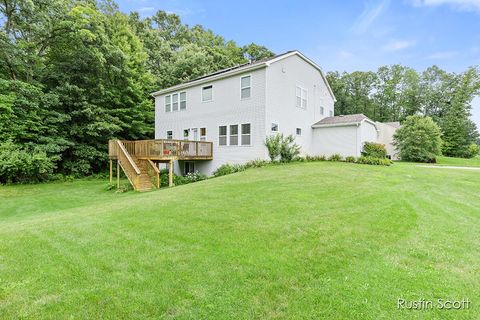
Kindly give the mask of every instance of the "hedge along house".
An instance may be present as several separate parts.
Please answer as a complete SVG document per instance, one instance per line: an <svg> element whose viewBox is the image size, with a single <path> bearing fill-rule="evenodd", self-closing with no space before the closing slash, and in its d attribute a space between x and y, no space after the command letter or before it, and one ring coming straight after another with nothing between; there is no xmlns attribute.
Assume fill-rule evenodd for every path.
<svg viewBox="0 0 480 320"><path fill-rule="evenodd" d="M257 159L268 159L268 152L264 144L266 137L275 134L294 135L303 155L329 155L338 153L344 156L359 156L365 141L378 142L379 130L371 120L362 115L357 115L334 117L334 95L321 68L314 62L298 51L291 51L267 59L251 62L223 70L153 93L155 101L155 140L133 141L110 141L110 162L117 160L117 166L121 167L137 190L145 190L155 185L149 182L155 180L158 187L160 164L166 164L170 172L170 185L172 180L172 171L183 175L196 171L211 175L220 165L242 163Z"/></svg>

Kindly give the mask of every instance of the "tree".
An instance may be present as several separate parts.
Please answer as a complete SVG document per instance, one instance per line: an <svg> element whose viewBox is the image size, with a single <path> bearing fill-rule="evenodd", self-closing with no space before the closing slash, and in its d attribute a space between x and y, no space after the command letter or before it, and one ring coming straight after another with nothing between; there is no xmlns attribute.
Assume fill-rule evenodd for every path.
<svg viewBox="0 0 480 320"><path fill-rule="evenodd" d="M403 124L396 132L394 136L394 145L399 151L399 155L402 160L420 162L435 162L436 156L440 155L442 143L440 129L438 125L429 117L425 117L418 115L408 117Z"/></svg>

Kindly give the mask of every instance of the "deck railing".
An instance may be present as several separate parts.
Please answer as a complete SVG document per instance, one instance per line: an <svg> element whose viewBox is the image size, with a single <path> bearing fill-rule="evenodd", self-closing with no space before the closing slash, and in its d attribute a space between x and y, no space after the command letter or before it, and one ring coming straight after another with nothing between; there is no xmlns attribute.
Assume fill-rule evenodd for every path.
<svg viewBox="0 0 480 320"><path fill-rule="evenodd" d="M213 143L205 141L176 140L168 139L156 139L154 140L145 140L129 141L123 140L121 142L129 154L138 158L153 159L163 159L174 158L182 160L195 159L199 160L204 159L213 159ZM109 154L110 158L114 158L118 153L117 146L112 142L116 141L112 139L109 143Z"/></svg>

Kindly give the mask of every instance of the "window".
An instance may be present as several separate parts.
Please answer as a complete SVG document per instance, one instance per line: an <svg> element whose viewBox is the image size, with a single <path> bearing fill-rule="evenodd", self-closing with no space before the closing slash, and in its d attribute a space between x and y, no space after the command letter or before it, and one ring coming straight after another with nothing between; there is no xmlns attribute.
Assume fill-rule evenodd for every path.
<svg viewBox="0 0 480 320"><path fill-rule="evenodd" d="M307 106L307 90L297 86L296 89L296 106L305 109Z"/></svg>
<svg viewBox="0 0 480 320"><path fill-rule="evenodd" d="M272 123L271 126L271 131L276 131L274 132L278 131L278 124L276 123Z"/></svg>
<svg viewBox="0 0 480 320"><path fill-rule="evenodd" d="M330 117L333 117L334 115L334 113L331 109L329 112Z"/></svg>
<svg viewBox="0 0 480 320"><path fill-rule="evenodd" d="M178 111L178 94L173 94L172 97L172 111Z"/></svg>
<svg viewBox="0 0 480 320"><path fill-rule="evenodd" d="M185 162L184 165L184 175L186 175L190 173L194 173L195 171L195 167L194 162Z"/></svg>
<svg viewBox="0 0 480 320"><path fill-rule="evenodd" d="M243 76L245 77L241 77L241 99L243 99L250 98L251 94L251 76Z"/></svg>
<svg viewBox="0 0 480 320"><path fill-rule="evenodd" d="M213 87L214 86L210 85L202 88L202 102L212 101L213 99Z"/></svg>
<svg viewBox="0 0 480 320"><path fill-rule="evenodd" d="M242 124L241 127L242 131L241 142L242 145L250 145L251 143L251 125L249 124Z"/></svg>
<svg viewBox="0 0 480 320"><path fill-rule="evenodd" d="M320 114L323 115L324 115L324 107L322 106L320 106Z"/></svg>
<svg viewBox="0 0 480 320"><path fill-rule="evenodd" d="M200 128L200 139L201 141L205 141L206 139L206 134L207 136L206 129L207 128Z"/></svg>
<svg viewBox="0 0 480 320"><path fill-rule="evenodd" d="M171 97L172 96L168 95L166 96L165 97L165 112L170 112L171 110Z"/></svg>
<svg viewBox="0 0 480 320"><path fill-rule="evenodd" d="M296 135L301 135L302 133L302 129L300 128L296 128Z"/></svg>
<svg viewBox="0 0 480 320"><path fill-rule="evenodd" d="M184 140L188 140L189 138L189 129L184 129L183 134Z"/></svg>
<svg viewBox="0 0 480 320"><path fill-rule="evenodd" d="M238 145L238 125L230 125L230 138L229 145Z"/></svg>
<svg viewBox="0 0 480 320"><path fill-rule="evenodd" d="M227 126L219 126L219 145L222 146L226 146L227 144Z"/></svg>
<svg viewBox="0 0 480 320"><path fill-rule="evenodd" d="M173 139L173 131L169 130L168 132L167 130L167 139Z"/></svg>
<svg viewBox="0 0 480 320"><path fill-rule="evenodd" d="M186 103L187 105L186 98L187 100L186 93L187 92L180 92L180 110L185 110L186 108Z"/></svg>

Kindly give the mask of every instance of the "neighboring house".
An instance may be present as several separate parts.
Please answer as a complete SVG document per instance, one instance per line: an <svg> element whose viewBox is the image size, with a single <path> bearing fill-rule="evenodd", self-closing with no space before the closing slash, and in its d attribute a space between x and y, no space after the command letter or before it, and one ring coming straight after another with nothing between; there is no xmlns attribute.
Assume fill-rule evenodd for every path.
<svg viewBox="0 0 480 320"><path fill-rule="evenodd" d="M191 161L175 161L174 172L184 174L198 170L206 174L210 174L223 163L235 164L257 159L268 159L268 153L264 143L267 136L279 133L296 136L295 142L301 146L302 154L327 154L339 150L345 155L359 155L363 141L378 141L374 123L365 116L361 119L355 115L358 126L357 136L353 135L353 126L327 126L321 120L337 122L337 117L333 117L335 98L323 72L317 64L297 51L291 51L271 58L249 63L219 71L194 80L152 93L155 99L155 139L201 140L213 142L213 160Z"/></svg>

